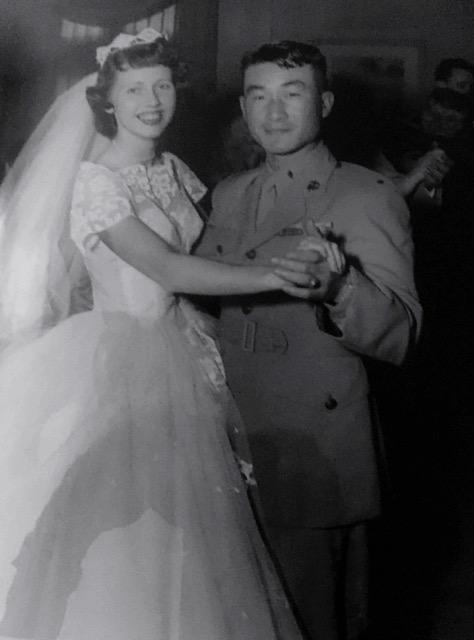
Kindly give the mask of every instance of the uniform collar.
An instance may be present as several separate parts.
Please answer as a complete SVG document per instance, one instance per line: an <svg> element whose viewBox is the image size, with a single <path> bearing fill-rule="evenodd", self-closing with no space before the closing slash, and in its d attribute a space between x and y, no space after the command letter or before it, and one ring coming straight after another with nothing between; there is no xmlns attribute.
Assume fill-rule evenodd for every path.
<svg viewBox="0 0 474 640"><path fill-rule="evenodd" d="M330 176L336 165L336 161L324 143L320 141L311 144L296 152L290 155L284 156L274 156L268 159L264 165L265 179L270 183L275 184L278 190L283 188L294 182L307 185L312 183L316 185L324 188Z"/></svg>
<svg viewBox="0 0 474 640"><path fill-rule="evenodd" d="M320 142L286 158L277 168L271 166L267 163L262 166L260 177L264 180L265 189L272 183L277 187L278 196L275 208L255 231L250 223L249 216L255 208L258 181L252 181L243 200L243 218L246 222L243 228L243 236L241 240L241 249L244 253L248 249L257 247L282 229L295 223L305 216L308 210L324 210L327 186L330 177L337 166L337 162L324 144ZM293 177L288 176L288 171L293 172Z"/></svg>

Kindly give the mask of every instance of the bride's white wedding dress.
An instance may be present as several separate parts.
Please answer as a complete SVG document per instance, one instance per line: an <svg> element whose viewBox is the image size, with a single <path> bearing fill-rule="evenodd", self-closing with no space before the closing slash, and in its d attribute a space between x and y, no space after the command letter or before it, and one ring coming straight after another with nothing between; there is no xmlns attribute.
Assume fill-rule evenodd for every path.
<svg viewBox="0 0 474 640"><path fill-rule="evenodd" d="M187 302L171 294L121 260L101 242L97 233L127 216L137 216L181 252L188 252L203 226L182 187L196 200L202 195L202 185L178 159L166 153L153 164L133 166L114 172L95 163L83 162L76 182L71 218L71 236L82 253L93 285L94 309L74 315L36 339L1 355L0 367L0 639L75 640L294 640L300 637L257 530L225 428L229 398L219 355L199 313Z"/></svg>

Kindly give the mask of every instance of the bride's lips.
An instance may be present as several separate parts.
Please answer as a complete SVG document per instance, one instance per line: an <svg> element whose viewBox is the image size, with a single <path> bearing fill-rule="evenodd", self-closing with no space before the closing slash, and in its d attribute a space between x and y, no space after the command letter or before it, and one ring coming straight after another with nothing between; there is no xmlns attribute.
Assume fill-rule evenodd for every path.
<svg viewBox="0 0 474 640"><path fill-rule="evenodd" d="M164 116L163 111L152 111L148 112L144 112L137 115L137 118L143 123L149 125L156 125L162 122Z"/></svg>

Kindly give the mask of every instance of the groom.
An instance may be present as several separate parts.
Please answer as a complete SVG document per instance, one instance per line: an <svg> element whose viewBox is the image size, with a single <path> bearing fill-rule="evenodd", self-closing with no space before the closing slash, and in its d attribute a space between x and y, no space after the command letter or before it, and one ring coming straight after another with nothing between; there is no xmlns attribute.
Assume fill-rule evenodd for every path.
<svg viewBox="0 0 474 640"><path fill-rule="evenodd" d="M264 45L243 59L242 111L252 136L266 151L266 162L256 169L230 177L218 185L213 195L213 213L198 253L236 264L269 264L271 257L280 256L290 283L288 292L234 297L222 301L219 331L228 380L246 424L262 503L265 532L304 628L313 640L362 639L367 623L367 524L380 510L379 467L377 437L373 424L363 355L397 364L401 363L418 332L421 314L412 274L412 246L407 208L388 180L363 168L336 161L321 140L321 122L331 111L333 96L326 88L326 61L317 48L294 41ZM302 237L320 231L344 250L348 268L342 273L334 273L316 251L297 249ZM314 286L307 289L309 275Z"/></svg>

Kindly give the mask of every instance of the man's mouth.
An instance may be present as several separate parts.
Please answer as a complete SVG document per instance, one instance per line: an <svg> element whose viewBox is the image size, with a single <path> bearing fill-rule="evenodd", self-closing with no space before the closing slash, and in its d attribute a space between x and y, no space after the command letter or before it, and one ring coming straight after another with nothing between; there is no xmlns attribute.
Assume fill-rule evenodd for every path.
<svg viewBox="0 0 474 640"><path fill-rule="evenodd" d="M289 128L264 128L265 133L269 135L282 134L291 132Z"/></svg>

